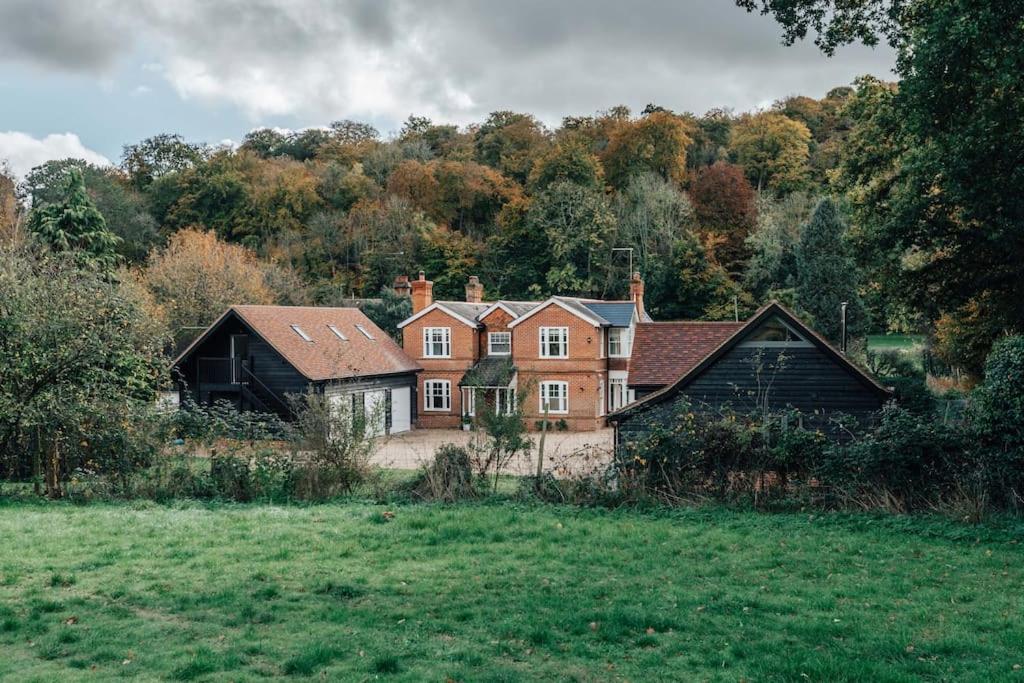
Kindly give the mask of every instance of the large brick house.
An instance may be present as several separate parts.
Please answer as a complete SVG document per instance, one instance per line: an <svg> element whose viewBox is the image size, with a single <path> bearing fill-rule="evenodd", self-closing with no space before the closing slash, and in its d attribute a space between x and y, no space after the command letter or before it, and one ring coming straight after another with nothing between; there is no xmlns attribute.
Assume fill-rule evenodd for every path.
<svg viewBox="0 0 1024 683"><path fill-rule="evenodd" d="M483 400L501 410L512 410L519 399L528 426L534 428L546 412L551 423L576 431L594 430L605 426L605 415L626 405L632 398L626 383L635 325L649 320L643 308L643 283L638 274L632 274L629 301L611 301L555 296L542 301L483 301L483 286L474 275L466 285L466 301L433 301L432 284L421 271L417 279L408 284L414 313L400 324L405 352L424 368L418 379L418 426L425 428L457 428L475 415L477 402Z"/></svg>

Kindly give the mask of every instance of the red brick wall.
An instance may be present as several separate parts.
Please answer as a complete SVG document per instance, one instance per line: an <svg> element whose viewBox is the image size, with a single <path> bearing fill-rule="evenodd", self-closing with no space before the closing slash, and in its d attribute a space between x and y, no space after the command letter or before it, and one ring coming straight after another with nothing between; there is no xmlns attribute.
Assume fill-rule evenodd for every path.
<svg viewBox="0 0 1024 683"><path fill-rule="evenodd" d="M535 430L535 424L542 416L540 409L540 381L564 381L568 383L569 415L550 415L549 419L554 422L564 419L571 430L592 430L602 427L605 421L599 414L598 407L599 381L604 378L607 392L607 359L601 358L601 333L600 328L553 304L513 327L513 361L518 371L518 392L524 400L523 411L529 427ZM540 327L569 327L568 359L554 359L540 358Z"/></svg>
<svg viewBox="0 0 1024 683"><path fill-rule="evenodd" d="M417 359L425 370L418 375L418 387L417 426L424 428L458 428L461 423L461 394L458 385L466 370L472 366L478 357L479 342L476 330L440 310L434 310L403 328L403 348L410 357ZM429 412L424 409L424 381L432 379L447 379L452 383L451 409L447 412ZM423 331L424 327L449 327L451 331L451 359L423 358Z"/></svg>

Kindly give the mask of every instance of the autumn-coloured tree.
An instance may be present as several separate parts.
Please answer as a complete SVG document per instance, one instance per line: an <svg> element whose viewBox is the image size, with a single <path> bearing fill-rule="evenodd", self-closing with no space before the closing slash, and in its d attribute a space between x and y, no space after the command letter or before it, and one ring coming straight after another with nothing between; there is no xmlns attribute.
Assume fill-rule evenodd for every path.
<svg viewBox="0 0 1024 683"><path fill-rule="evenodd" d="M476 131L475 142L477 161L496 169L503 174L521 183L525 183L529 175L535 158L545 150L548 144L548 136L544 128L532 115L505 111L492 112Z"/></svg>
<svg viewBox="0 0 1024 683"><path fill-rule="evenodd" d="M695 124L690 120L666 111L654 111L646 116L619 126L615 129L601 157L604 164L606 177L614 188L624 188L632 177L647 172L653 172L665 179L680 184L686 175L686 152L693 140Z"/></svg>
<svg viewBox="0 0 1024 683"><path fill-rule="evenodd" d="M596 189L603 187L603 169L599 160L591 151L589 141L582 135L564 137L537 160L530 175L528 186L534 192L542 191L555 182L566 181Z"/></svg>
<svg viewBox="0 0 1024 683"><path fill-rule="evenodd" d="M740 167L724 162L719 162L701 169L691 185L689 193L691 198L698 226L705 243L713 245L713 257L730 272L738 270L749 254L745 242L756 225L757 215L756 194Z"/></svg>
<svg viewBox="0 0 1024 683"><path fill-rule="evenodd" d="M16 193L16 185L13 175L6 164L0 164L0 247L13 244L17 241L20 233L20 228L22 209Z"/></svg>
<svg viewBox="0 0 1024 683"><path fill-rule="evenodd" d="M172 235L166 247L152 252L148 265L140 273L141 282L151 295L153 307L152 314L165 322L178 347L212 322L231 305L246 304L296 303L302 300L303 293L301 283L280 266L259 260L252 250L220 241L213 232L187 228Z"/></svg>
<svg viewBox="0 0 1024 683"><path fill-rule="evenodd" d="M414 160L405 160L389 175L387 191L391 194L405 199L436 222L446 222L452 218L441 201L441 187L435 175L436 166Z"/></svg>
<svg viewBox="0 0 1024 683"><path fill-rule="evenodd" d="M777 113L765 112L742 116L733 127L730 145L731 155L744 169L747 176L759 191L768 190L778 193L785 193L803 188L807 180L811 133L806 125Z"/></svg>

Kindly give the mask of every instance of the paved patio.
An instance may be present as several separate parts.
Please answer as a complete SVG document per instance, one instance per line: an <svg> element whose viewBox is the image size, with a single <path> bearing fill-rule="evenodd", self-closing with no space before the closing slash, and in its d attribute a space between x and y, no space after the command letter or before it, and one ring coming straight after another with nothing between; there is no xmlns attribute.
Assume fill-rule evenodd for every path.
<svg viewBox="0 0 1024 683"><path fill-rule="evenodd" d="M610 429L588 432L547 432L545 443L545 470L559 477L565 477L583 474L604 468L610 460L614 432ZM374 463L384 467L396 469L415 469L432 460L434 453L439 446L446 443L468 445L474 439L483 437L477 433L458 430L432 430L420 429L389 437L380 443L372 459ZM537 447L540 435L535 433L530 435L535 446L528 455L514 460L506 469L507 474L534 474L536 467Z"/></svg>

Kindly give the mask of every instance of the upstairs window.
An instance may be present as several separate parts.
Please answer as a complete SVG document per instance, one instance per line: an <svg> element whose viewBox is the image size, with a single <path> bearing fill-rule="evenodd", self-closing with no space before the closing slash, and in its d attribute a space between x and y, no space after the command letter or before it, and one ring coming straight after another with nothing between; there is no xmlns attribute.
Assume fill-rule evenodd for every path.
<svg viewBox="0 0 1024 683"><path fill-rule="evenodd" d="M429 358L449 358L451 355L451 328L445 327L428 327L423 329L423 356Z"/></svg>
<svg viewBox="0 0 1024 683"><path fill-rule="evenodd" d="M339 328L332 324L328 324L327 326L332 333L342 341L348 341L347 336L341 332Z"/></svg>
<svg viewBox="0 0 1024 683"><path fill-rule="evenodd" d="M359 324L355 324L356 329L365 336L368 340L374 340L374 337L366 328Z"/></svg>
<svg viewBox="0 0 1024 683"><path fill-rule="evenodd" d="M540 327L540 358L568 358L568 327Z"/></svg>
<svg viewBox="0 0 1024 683"><path fill-rule="evenodd" d="M488 334L488 355L493 355L502 356L511 354L511 332L492 332Z"/></svg>
<svg viewBox="0 0 1024 683"><path fill-rule="evenodd" d="M630 355L629 332L629 328L612 328L608 330L608 355L611 357L627 357Z"/></svg>
<svg viewBox="0 0 1024 683"><path fill-rule="evenodd" d="M313 339L303 330L296 324L292 324L291 329L305 341L308 342L313 342Z"/></svg>

